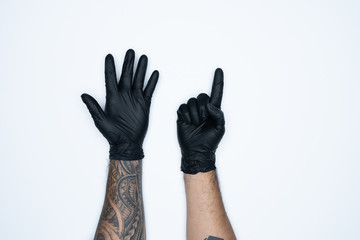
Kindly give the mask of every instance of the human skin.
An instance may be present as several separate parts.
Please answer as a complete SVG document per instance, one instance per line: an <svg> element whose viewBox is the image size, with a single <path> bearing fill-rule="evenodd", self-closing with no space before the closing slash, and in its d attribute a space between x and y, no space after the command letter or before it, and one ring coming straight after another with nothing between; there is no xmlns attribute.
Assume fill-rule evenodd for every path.
<svg viewBox="0 0 360 240"><path fill-rule="evenodd" d="M153 71L145 87L144 82L148 60L146 55L142 55L139 60L134 74L135 52L130 48L126 53L119 81L116 75L114 57L109 53L105 59L105 73L106 101L105 108L102 108L92 96L88 94L82 94L81 98L86 105L94 121L95 125L110 144L109 159L110 159L108 179L106 189L106 194L102 211L95 236L95 240L141 240L145 239L145 226L144 211L142 193L142 160L144 156L142 146L148 126L151 98L157 83L159 75L158 71Z"/></svg>
<svg viewBox="0 0 360 240"><path fill-rule="evenodd" d="M209 172L193 174L184 174L184 178L186 194L187 216L186 232L187 240L195 240L212 239L208 236L218 237L214 239L236 240L236 237L226 213L222 199L217 177L216 170L214 170Z"/></svg>
<svg viewBox="0 0 360 240"><path fill-rule="evenodd" d="M145 227L144 210L142 192L142 160L130 161L126 161L110 160L109 172L106 190L106 194L102 211L95 235L95 240L115 240L132 239L141 240L145 239Z"/></svg>
<svg viewBox="0 0 360 240"><path fill-rule="evenodd" d="M187 240L231 240L236 239L235 235L225 210L221 195L217 178L215 163L216 159L215 154L217 148L225 132L225 121L224 114L221 109L222 95L223 97L224 75L222 69L218 67L215 71L210 97L204 93L199 94L196 98L191 98L185 103L181 104L177 112L178 113L177 126L178 139L182 154L181 165L181 169L184 173L184 178L186 194L187 212L187 228L186 232Z"/></svg>

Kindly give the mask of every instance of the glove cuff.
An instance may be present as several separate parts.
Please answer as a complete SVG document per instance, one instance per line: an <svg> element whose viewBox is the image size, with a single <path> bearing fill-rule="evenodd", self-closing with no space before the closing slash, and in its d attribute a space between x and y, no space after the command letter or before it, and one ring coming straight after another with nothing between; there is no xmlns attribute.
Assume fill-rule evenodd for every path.
<svg viewBox="0 0 360 240"><path fill-rule="evenodd" d="M124 160L128 161L135 160L140 160L144 158L144 153L142 147L140 147L128 144L123 144L119 145L110 145L110 147L109 156L110 160Z"/></svg>
<svg viewBox="0 0 360 240"><path fill-rule="evenodd" d="M187 174L195 174L199 172L208 172L213 170L216 169L215 164L215 151L183 151L182 149L181 171L182 171Z"/></svg>

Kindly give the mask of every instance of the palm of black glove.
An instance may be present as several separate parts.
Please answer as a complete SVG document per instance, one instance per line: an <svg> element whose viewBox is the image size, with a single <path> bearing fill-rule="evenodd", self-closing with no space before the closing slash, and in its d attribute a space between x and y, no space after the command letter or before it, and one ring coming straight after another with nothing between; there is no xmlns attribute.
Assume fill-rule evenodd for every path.
<svg viewBox="0 0 360 240"><path fill-rule="evenodd" d="M211 97L203 93L198 95L197 99L191 98L187 103L180 106L178 110L178 116L177 125L178 139L182 153L182 159L181 170L186 173L195 174L198 172L207 172L215 169L215 152L225 132L225 124L223 112L220 110L223 88L223 73L221 69L216 69L212 90Z"/></svg>
<svg viewBox="0 0 360 240"><path fill-rule="evenodd" d="M94 120L96 126L110 144L110 159L123 160L136 160L144 158L142 147L143 141L147 131L151 98L154 90L156 86L159 74L156 70L152 74L145 89L143 90L144 79L147 66L147 58L145 55L141 56L137 68L135 75L133 80L134 51L130 49L126 54L119 83L117 83L114 60L111 54L107 55L105 61L106 98L105 112L104 112L95 99L87 94L82 94L82 99L87 106Z"/></svg>
<svg viewBox="0 0 360 240"><path fill-rule="evenodd" d="M146 101L143 96L141 90L137 89L138 90L130 90L122 92L111 97L107 101L105 107L105 119L97 127L107 140L113 145L125 143L130 143L141 146L143 142L148 126L150 102Z"/></svg>

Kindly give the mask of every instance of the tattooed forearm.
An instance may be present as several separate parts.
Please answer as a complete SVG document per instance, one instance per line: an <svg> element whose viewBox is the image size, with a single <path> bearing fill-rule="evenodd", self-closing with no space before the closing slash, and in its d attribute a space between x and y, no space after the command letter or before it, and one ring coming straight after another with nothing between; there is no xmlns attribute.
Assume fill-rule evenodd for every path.
<svg viewBox="0 0 360 240"><path fill-rule="evenodd" d="M210 237L203 239L206 240L224 240L224 239L212 236L208 236Z"/></svg>
<svg viewBox="0 0 360 240"><path fill-rule="evenodd" d="M145 229L144 212L143 208L141 179L142 175L142 164L141 160L137 161L123 161L111 160L110 164L105 201L95 236L95 240L145 240Z"/></svg>

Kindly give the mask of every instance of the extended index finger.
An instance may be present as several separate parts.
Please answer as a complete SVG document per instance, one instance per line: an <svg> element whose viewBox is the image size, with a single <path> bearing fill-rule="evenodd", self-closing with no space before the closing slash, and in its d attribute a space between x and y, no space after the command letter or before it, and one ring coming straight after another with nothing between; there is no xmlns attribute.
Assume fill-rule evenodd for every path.
<svg viewBox="0 0 360 240"><path fill-rule="evenodd" d="M212 90L210 99L210 103L218 108L220 108L223 94L223 87L224 83L223 78L224 78L222 69L221 68L217 68L215 72L212 88Z"/></svg>

